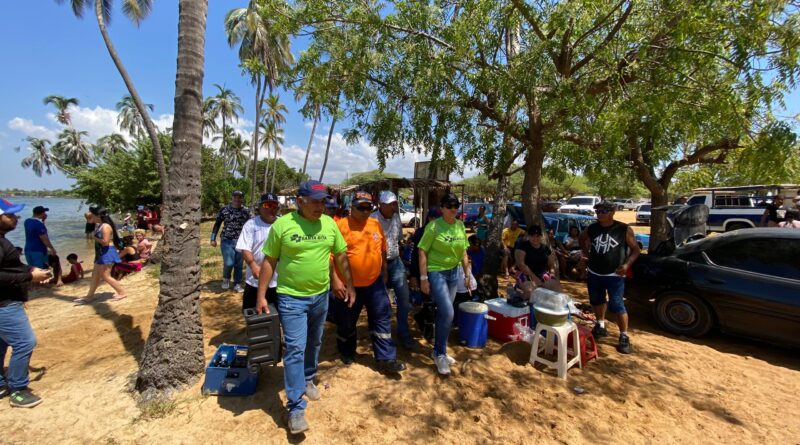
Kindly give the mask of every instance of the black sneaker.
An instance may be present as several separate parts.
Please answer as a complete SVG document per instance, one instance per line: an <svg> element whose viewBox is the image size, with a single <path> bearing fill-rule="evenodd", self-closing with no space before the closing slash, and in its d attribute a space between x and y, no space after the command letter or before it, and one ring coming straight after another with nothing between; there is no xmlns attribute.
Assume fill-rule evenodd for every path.
<svg viewBox="0 0 800 445"><path fill-rule="evenodd" d="M401 338L399 344L405 349L411 351L417 351L420 349L420 345L418 341L411 337L407 337L405 338Z"/></svg>
<svg viewBox="0 0 800 445"><path fill-rule="evenodd" d="M292 434L299 434L304 432L310 429L309 425L306 420L304 416L304 412L303 411L290 414L288 422L289 432Z"/></svg>
<svg viewBox="0 0 800 445"><path fill-rule="evenodd" d="M9 394L9 390L8 387L4 386L3 386L1 387L0 388L0 398L2 398L8 395Z"/></svg>
<svg viewBox="0 0 800 445"><path fill-rule="evenodd" d="M355 358L352 356L346 355L342 355L341 358L342 361L344 365L351 365L353 362L354 364Z"/></svg>
<svg viewBox="0 0 800 445"><path fill-rule="evenodd" d="M599 324L595 324L595 325L592 330L592 334L595 339L598 340L601 338L606 337L609 335L607 330L605 327L601 327Z"/></svg>
<svg viewBox="0 0 800 445"><path fill-rule="evenodd" d="M19 390L13 391L10 396L10 404L12 407L29 408L35 407L41 403L44 400L32 393L30 389L26 388Z"/></svg>
<svg viewBox="0 0 800 445"><path fill-rule="evenodd" d="M632 349L628 335L620 335L619 340L617 347L617 351L623 354L628 354L632 353Z"/></svg>
<svg viewBox="0 0 800 445"><path fill-rule="evenodd" d="M381 360L377 362L379 371L385 373L395 374L399 373L407 368L405 364L399 360Z"/></svg>

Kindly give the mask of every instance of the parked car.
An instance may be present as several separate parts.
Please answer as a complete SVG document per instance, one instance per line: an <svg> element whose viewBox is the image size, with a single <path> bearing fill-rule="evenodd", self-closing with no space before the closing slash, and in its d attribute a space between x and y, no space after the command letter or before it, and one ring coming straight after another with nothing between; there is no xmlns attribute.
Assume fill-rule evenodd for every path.
<svg viewBox="0 0 800 445"><path fill-rule="evenodd" d="M687 243L665 256L641 255L634 265L626 287L626 298L646 303L651 302L655 319L663 329L675 334L696 337L702 336L715 326L724 332L800 347L800 268L800 231L777 228L757 228L739 230Z"/></svg>
<svg viewBox="0 0 800 445"><path fill-rule="evenodd" d="M800 186L792 184L766 186L760 185L728 187L704 188L694 190L695 194L690 197L687 205L704 204L709 207L709 214L707 223L708 231L729 231L747 228L758 227L767 204L772 202L775 196L779 194L784 195L788 201L799 192ZM783 218L785 210L778 210L778 217Z"/></svg>
<svg viewBox="0 0 800 445"><path fill-rule="evenodd" d="M466 227L473 227L477 221L477 217L479 212L479 208L482 206L486 206L486 216L491 219L492 218L493 208L492 204L483 203L477 202L479 203L465 203L462 207L462 219Z"/></svg>
<svg viewBox="0 0 800 445"><path fill-rule="evenodd" d="M399 207L399 213L402 225L406 227L416 227L420 221L419 214L415 210L413 206L410 206L410 209L405 205Z"/></svg>
<svg viewBox="0 0 800 445"><path fill-rule="evenodd" d="M574 213L595 216L594 205L600 202L601 198L597 196L577 196L568 200L566 204L560 207L559 211L563 213Z"/></svg>
<svg viewBox="0 0 800 445"><path fill-rule="evenodd" d="M643 204L637 207L635 211L636 221L637 224L646 225L650 225L651 213L651 204L647 203L648 204Z"/></svg>
<svg viewBox="0 0 800 445"><path fill-rule="evenodd" d="M617 204L617 211L629 210L633 211L638 207L639 203L632 199L615 199L611 201Z"/></svg>

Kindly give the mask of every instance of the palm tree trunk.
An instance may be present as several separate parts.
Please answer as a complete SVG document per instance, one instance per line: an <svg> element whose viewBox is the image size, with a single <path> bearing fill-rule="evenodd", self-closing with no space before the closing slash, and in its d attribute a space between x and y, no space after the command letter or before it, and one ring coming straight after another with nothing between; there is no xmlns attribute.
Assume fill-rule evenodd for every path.
<svg viewBox="0 0 800 445"><path fill-rule="evenodd" d="M310 152L312 145L317 123L319 118L319 111L320 113L319 107L316 107L312 126L311 133L305 156L304 163L301 176L306 174L307 165Z"/></svg>
<svg viewBox="0 0 800 445"><path fill-rule="evenodd" d="M146 401L157 398L194 382L204 369L203 330L199 304L200 290L200 179L202 139L202 89L204 73L204 51L207 10L207 0L180 0L175 102L175 116L173 126L174 141L170 169L169 195L165 201L171 248L161 265L159 302L154 314L149 334L142 353L136 387Z"/></svg>
<svg viewBox="0 0 800 445"><path fill-rule="evenodd" d="M256 108L255 113L255 123L256 121L252 142L253 151L252 172L251 197L251 204L254 206L256 202L257 182L257 166L259 146L258 143L260 115L261 107L260 108L261 101L261 77L260 73L257 77L256 99L255 104Z"/></svg>
<svg viewBox="0 0 800 445"><path fill-rule="evenodd" d="M220 151L223 155L228 154L226 153L227 145L227 140L226 125L225 114L221 112L222 116L222 142L221 146Z"/></svg>
<svg viewBox="0 0 800 445"><path fill-rule="evenodd" d="M332 137L337 119L337 115L334 114L331 124L328 137L326 148L323 165L319 177L319 181L322 182L326 168L329 156L329 151L331 143Z"/></svg>
<svg viewBox="0 0 800 445"><path fill-rule="evenodd" d="M275 181L277 170L277 165L278 149L276 146L273 157L272 170L272 176L270 188L270 192L274 194L274 189Z"/></svg>
<svg viewBox="0 0 800 445"><path fill-rule="evenodd" d="M107 31L103 16L102 7L103 1L95 1L95 12L101 34L108 51L128 90L143 120L152 144L154 156L158 170L161 187L162 202L165 202L168 190L168 179L162 149L158 138L158 134L154 125L148 114L144 103L140 97L127 71L123 65L112 43ZM205 21L203 25L205 28Z"/></svg>
<svg viewBox="0 0 800 445"><path fill-rule="evenodd" d="M263 188L262 193L267 193L268 176L270 169L270 153L271 151L269 145L267 147L267 154L265 158L267 162L265 167L264 174Z"/></svg>

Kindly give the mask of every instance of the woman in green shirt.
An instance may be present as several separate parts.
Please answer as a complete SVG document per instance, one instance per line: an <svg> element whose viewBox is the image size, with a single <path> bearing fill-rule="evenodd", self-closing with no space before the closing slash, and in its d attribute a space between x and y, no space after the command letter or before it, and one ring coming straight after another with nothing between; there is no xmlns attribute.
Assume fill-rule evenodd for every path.
<svg viewBox="0 0 800 445"><path fill-rule="evenodd" d="M423 293L430 295L437 308L435 323L435 336L433 356L438 372L447 376L450 372L449 366L456 361L448 356L446 348L454 314L453 304L458 282L458 267L462 267L464 271L466 288L470 289L470 268L466 249L468 245L464 223L456 218L460 204L456 194L448 193L442 199L440 204L442 216L428 224L418 246L419 252L420 286Z"/></svg>

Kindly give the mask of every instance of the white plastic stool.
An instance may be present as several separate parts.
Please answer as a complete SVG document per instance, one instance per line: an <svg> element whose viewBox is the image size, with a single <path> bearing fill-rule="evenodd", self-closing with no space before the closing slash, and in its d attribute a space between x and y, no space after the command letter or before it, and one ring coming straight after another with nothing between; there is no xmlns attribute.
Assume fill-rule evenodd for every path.
<svg viewBox="0 0 800 445"><path fill-rule="evenodd" d="M582 368L579 340L579 334L577 326L574 322L570 321L560 326L553 326L537 323L534 334L529 362L534 365L538 362L546 365L557 370L558 377L565 379L569 368L576 364ZM557 357L555 362L543 358L539 355L543 350L548 355L552 354L557 340ZM574 334L571 349L567 343L570 332ZM548 334L545 338L544 346L539 343L542 338L541 332L547 332ZM568 358L570 352L574 357Z"/></svg>

